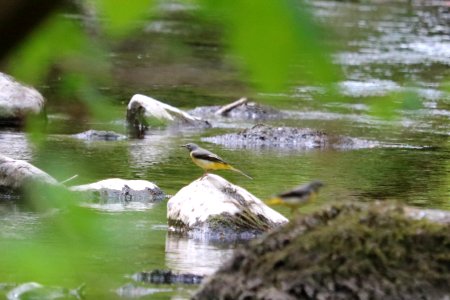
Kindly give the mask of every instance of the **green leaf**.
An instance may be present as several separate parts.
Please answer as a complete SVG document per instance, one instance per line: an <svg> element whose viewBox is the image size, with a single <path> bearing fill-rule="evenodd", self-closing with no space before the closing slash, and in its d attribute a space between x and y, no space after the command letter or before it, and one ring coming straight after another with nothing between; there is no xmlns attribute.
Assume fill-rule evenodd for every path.
<svg viewBox="0 0 450 300"><path fill-rule="evenodd" d="M318 83L324 84L335 80L338 73L332 64L328 49L321 42L321 33L318 26L314 22L307 6L301 2L288 0L258 2L254 1L219 1L205 0L205 6L208 13L215 17L221 18L227 30L231 44L231 49L241 61L243 66L248 72L250 82L254 83L259 90L266 91L276 91L283 90L288 86L299 82Z"/></svg>
<svg viewBox="0 0 450 300"><path fill-rule="evenodd" d="M74 54L81 49L86 49L89 44L83 31L73 21L58 15L53 15L30 35L31 36L18 48L10 59L8 67L8 72L16 78L31 84L35 84L43 81L51 65L57 60Z"/></svg>
<svg viewBox="0 0 450 300"><path fill-rule="evenodd" d="M67 97L77 100L84 104L89 112L91 117L97 121L109 121L123 117L123 112L120 113L114 110L112 104L106 96L102 95L89 77L82 73L72 72L64 76L61 82L61 95L67 94Z"/></svg>
<svg viewBox="0 0 450 300"><path fill-rule="evenodd" d="M100 10L101 16L105 18L103 25L107 33L116 37L122 37L139 26L143 16L147 15L153 6L153 0L135 0L131 1L113 0L93 0L94 5Z"/></svg>

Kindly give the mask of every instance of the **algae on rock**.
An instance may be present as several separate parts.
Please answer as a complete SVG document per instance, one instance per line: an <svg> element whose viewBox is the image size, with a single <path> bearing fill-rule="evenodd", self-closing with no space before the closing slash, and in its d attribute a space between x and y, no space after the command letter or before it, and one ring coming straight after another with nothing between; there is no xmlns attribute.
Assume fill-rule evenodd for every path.
<svg viewBox="0 0 450 300"><path fill-rule="evenodd" d="M194 297L194 299L447 299L450 295L450 224L413 219L406 213L403 206L389 203L379 203L371 205L357 204L337 205L306 217L299 217L286 225L273 231L262 239L253 241L250 245L236 251L233 258L221 268L218 272L208 279Z"/></svg>

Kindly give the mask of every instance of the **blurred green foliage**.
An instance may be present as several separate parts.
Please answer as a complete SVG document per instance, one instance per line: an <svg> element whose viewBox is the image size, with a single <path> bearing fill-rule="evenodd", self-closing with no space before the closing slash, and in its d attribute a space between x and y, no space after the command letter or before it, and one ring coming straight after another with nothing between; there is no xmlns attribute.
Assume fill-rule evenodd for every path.
<svg viewBox="0 0 450 300"><path fill-rule="evenodd" d="M54 15L49 19L44 21L31 35L12 56L9 60L9 72L17 78L25 82L32 84L37 84L44 81L52 65L69 58L78 57L82 55L87 58L90 53L90 44L86 35L79 25L63 16L59 15Z"/></svg>
<svg viewBox="0 0 450 300"><path fill-rule="evenodd" d="M244 1L225 1L199 0L179 2L186 5L194 5L198 14L203 16L207 23L202 25L208 28L208 23L220 28L223 37L218 37L231 55L233 65L237 67L241 75L241 81L251 88L250 93L292 93L292 88L300 85L324 87L327 92L323 95L317 95L317 101L349 101L338 93L335 85L342 77L340 69L332 60L333 50L326 41L327 33L313 18L308 4L302 1L289 0L271 1L260 3ZM87 107L93 118L106 119L112 112L103 103L109 104L98 90L104 80L111 82L112 78L111 73L114 60L110 55L112 45L126 44L128 37L144 26L143 18L149 18L163 3L146 0L137 0L129 3L115 0L87 0L78 5L81 13L89 12L96 21L90 20L89 26L75 18L69 18L61 11L42 24L22 45L9 60L9 72L18 79L34 84L41 83L45 81L50 70L56 67L64 76L60 91L69 95L68 99L76 98ZM418 97L411 91L407 96L394 93L369 102L373 115L388 119L399 116L398 108L419 108ZM263 101L276 106L276 100L259 96ZM95 26L95 35L88 27Z"/></svg>
<svg viewBox="0 0 450 300"><path fill-rule="evenodd" d="M339 77L337 67L332 64L330 53L323 42L321 32L317 24L312 20L309 8L303 1L284 0L278 1L255 2L249 1L211 1L205 0L203 7L207 10L206 14L220 21L225 28L226 36L230 44L230 49L237 58L238 64L246 71L244 77L254 85L256 91L273 92L286 91L291 85L296 84L300 81L310 84L328 84L336 81Z"/></svg>
<svg viewBox="0 0 450 300"><path fill-rule="evenodd" d="M240 71L242 80L256 92L290 92L292 87L300 84L326 86L329 90L328 101L340 100L331 87L342 78L339 69L331 60L332 51L323 40L323 30L314 21L307 5L301 1L287 0L258 2L252 1L199 0L185 2L197 5L211 23L223 27L225 47L232 55L234 63ZM41 24L23 43L8 60L10 73L17 78L31 84L43 84L55 68L63 75L59 85L59 97L70 101L75 98L86 107L91 117L97 120L118 119L117 111L112 108L114 102L98 88L107 80L111 80L111 44L126 40L127 36L142 26L141 19L150 15L156 8L157 2L148 0L121 1L117 0L88 0L88 5L99 20L98 24L101 38L93 35L83 28L79 21L68 17L63 9ZM124 243L133 244L132 219L113 226L124 231L119 237L107 233L111 220L78 205L73 195L62 190L51 190L33 190L28 198L33 201L33 209L43 211L59 208L63 213L48 216L48 221L36 236L29 237L35 243L11 243L0 245L1 257L0 268L13 271L18 263L23 280L39 280L44 283L55 281L62 277L73 283L88 281L101 285L109 279L104 277L98 278L96 273L86 273L86 266L96 261L106 248L110 249ZM399 108L415 109L421 106L416 93L409 92L404 94L394 94L371 101L371 112L378 117L387 118L397 117ZM28 129L35 142L41 145L45 138L36 123L30 122ZM44 241L48 235L56 236L63 247L48 244ZM123 265L111 265L101 269L124 269ZM135 253L119 253L116 255L138 255ZM276 100L266 100L274 104Z"/></svg>
<svg viewBox="0 0 450 300"><path fill-rule="evenodd" d="M124 37L132 31L139 28L141 24L140 21L144 17L148 15L154 6L153 0L135 0L131 1L111 0L86 0L97 10L98 10L102 20L101 25L104 31L109 35L117 38Z"/></svg>

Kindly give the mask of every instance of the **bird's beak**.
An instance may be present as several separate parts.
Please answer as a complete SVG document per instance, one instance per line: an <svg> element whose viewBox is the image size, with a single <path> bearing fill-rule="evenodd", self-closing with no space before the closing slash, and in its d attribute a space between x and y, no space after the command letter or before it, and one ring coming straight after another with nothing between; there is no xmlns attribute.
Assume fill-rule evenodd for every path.
<svg viewBox="0 0 450 300"><path fill-rule="evenodd" d="M180 147L186 148L188 146L186 145L181 145Z"/></svg>

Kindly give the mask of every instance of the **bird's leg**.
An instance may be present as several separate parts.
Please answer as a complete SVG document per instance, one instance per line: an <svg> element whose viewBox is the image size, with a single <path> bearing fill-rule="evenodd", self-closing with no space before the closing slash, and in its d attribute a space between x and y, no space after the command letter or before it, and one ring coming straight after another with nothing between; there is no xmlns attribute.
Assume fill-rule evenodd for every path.
<svg viewBox="0 0 450 300"><path fill-rule="evenodd" d="M291 209L291 215L293 218L296 217L300 216L301 214L299 207L295 206L292 206Z"/></svg>
<svg viewBox="0 0 450 300"><path fill-rule="evenodd" d="M205 170L204 174L199 178L202 179L208 175L208 170Z"/></svg>

